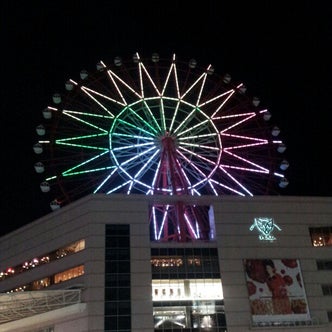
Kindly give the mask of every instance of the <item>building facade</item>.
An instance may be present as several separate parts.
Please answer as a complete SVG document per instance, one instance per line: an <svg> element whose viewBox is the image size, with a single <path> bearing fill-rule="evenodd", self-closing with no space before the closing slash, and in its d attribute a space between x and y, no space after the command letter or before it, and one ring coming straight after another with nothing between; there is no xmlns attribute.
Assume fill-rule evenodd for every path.
<svg viewBox="0 0 332 332"><path fill-rule="evenodd" d="M146 332L159 331L225 331L232 332L281 330L286 331L332 331L332 197L305 197L259 196L252 197L170 196L161 197L137 195L91 195L74 202L0 238L0 331L50 332L75 331L81 332L122 331ZM150 223L151 205L177 206L179 202L183 205L202 207L209 219L209 231L203 239L162 240ZM198 234L193 228L192 234Z"/></svg>

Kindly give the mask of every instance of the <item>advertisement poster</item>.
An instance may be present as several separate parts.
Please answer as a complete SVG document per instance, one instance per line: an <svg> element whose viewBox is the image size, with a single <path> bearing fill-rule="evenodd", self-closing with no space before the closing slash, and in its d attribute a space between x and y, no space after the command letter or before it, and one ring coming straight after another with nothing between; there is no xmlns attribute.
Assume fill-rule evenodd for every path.
<svg viewBox="0 0 332 332"><path fill-rule="evenodd" d="M252 318L254 323L265 322L277 322L310 320L310 316L300 267L299 260L295 259L244 259L244 265Z"/></svg>

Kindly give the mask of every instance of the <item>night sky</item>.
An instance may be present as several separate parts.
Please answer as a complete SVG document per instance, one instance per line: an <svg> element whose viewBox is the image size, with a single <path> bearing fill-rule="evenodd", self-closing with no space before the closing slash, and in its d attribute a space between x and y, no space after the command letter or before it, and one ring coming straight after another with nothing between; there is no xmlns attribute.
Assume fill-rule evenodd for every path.
<svg viewBox="0 0 332 332"><path fill-rule="evenodd" d="M64 90L64 84L68 78L78 78L82 69L94 70L97 62L102 60L110 64L115 56L129 57L136 52L148 57L155 51L162 57L171 58L173 53L185 59L195 58L204 68L211 63L219 73L230 73L235 80L244 82L252 94L257 95L267 105L280 129L282 138L287 145L286 158L291 164L287 176L291 184L281 194L295 196L331 196L332 109L330 100L332 96L332 11L327 2L305 1L242 1L203 1L200 6L191 1L167 1L162 3L146 1L69 1L64 6L55 1L41 2L39 6L31 2L15 2L6 0L1 2L1 92L1 132L2 152L1 219L0 236L51 212L48 203L43 196L33 167L34 159L32 147L36 140L35 128L42 120L42 110L51 103L52 93Z"/></svg>

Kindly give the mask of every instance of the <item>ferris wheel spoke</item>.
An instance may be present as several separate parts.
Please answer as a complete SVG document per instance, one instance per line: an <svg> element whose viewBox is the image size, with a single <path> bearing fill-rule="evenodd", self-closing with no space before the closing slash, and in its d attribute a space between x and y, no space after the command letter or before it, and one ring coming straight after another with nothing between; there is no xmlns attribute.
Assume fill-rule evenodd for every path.
<svg viewBox="0 0 332 332"><path fill-rule="evenodd" d="M217 118L214 120L231 120L231 123L227 123L230 122L228 121L225 124L225 128L224 128L219 132L222 134L236 127L238 127L249 121L250 119L255 117L257 115L254 113L245 114L234 114L229 116L225 116L218 118ZM237 121L234 119L238 119Z"/></svg>
<svg viewBox="0 0 332 332"><path fill-rule="evenodd" d="M229 90L211 98L210 98L199 104L196 106L202 109L203 108L209 104L212 103L216 104L216 108L214 112L211 116L211 118L214 118L216 114L226 103L232 96L235 92L233 88Z"/></svg>
<svg viewBox="0 0 332 332"><path fill-rule="evenodd" d="M141 88L143 99L144 97L144 84L143 73L144 73L148 80L146 81L150 82L150 83L154 89L154 90L158 96L161 96L161 94L156 85L154 81L150 75L148 71L142 62L139 62L139 70L141 78L140 82L141 81L142 83Z"/></svg>
<svg viewBox="0 0 332 332"><path fill-rule="evenodd" d="M56 144L71 147L75 147L84 149L99 150L104 150L109 151L109 149L108 148L104 148L96 146L92 146L81 144L76 144L70 143L67 141L62 140L58 140L57 139ZM70 141L72 141L72 138L70 138ZM68 140L67 138L66 140Z"/></svg>
<svg viewBox="0 0 332 332"><path fill-rule="evenodd" d="M189 114L188 114L184 120L180 122L178 126L174 131L174 133L176 133L188 123L190 122L190 121L193 117L196 111L196 108L193 108Z"/></svg>
<svg viewBox="0 0 332 332"><path fill-rule="evenodd" d="M113 166L109 166L97 167L98 163L99 160L104 157L107 152L108 154L108 150L104 152L99 154L95 156L85 160L85 161L75 165L67 169L64 169L62 173L64 176L75 175L81 175L81 174L94 172L101 171L107 169L111 169L115 167Z"/></svg>
<svg viewBox="0 0 332 332"><path fill-rule="evenodd" d="M109 101L113 103L121 106L124 107L125 105L124 103L118 100L117 100L93 90L87 87L82 86L81 89L86 95L90 97L92 101L93 101L103 109L109 114L114 117L114 115L109 111L108 107L104 105L101 101ZM99 100L96 98L99 97Z"/></svg>
<svg viewBox="0 0 332 332"><path fill-rule="evenodd" d="M173 127L175 123L178 113L180 104L180 101L177 101L175 105L174 112L174 113L171 119L169 130L171 132L173 131Z"/></svg>
<svg viewBox="0 0 332 332"><path fill-rule="evenodd" d="M108 171L107 173L103 178L99 184L97 184L93 191L94 194L98 193L100 190L102 193L102 188L109 182L112 177L116 172L118 170L118 166L117 168L116 166L112 168L110 174Z"/></svg>
<svg viewBox="0 0 332 332"><path fill-rule="evenodd" d="M186 180L187 185L190 192L194 192L198 194L197 188L200 188L203 184L207 182L209 178L211 173L213 172L213 168L209 167L205 164L204 163L200 164L196 162L196 163L193 162L185 156L180 154L182 161L179 162L185 161L186 163L186 167L182 166L182 172L183 176Z"/></svg>
<svg viewBox="0 0 332 332"><path fill-rule="evenodd" d="M206 165L206 164L201 165L205 167L198 167L196 163L192 163L191 161L192 160L188 158L183 154L179 151L178 152L182 159L186 162L188 166L185 169L184 167L184 171L191 174L196 178L205 179L207 178L210 171L210 168L206 168ZM189 170L193 169L192 170L192 171ZM205 172L202 171L205 170Z"/></svg>
<svg viewBox="0 0 332 332"><path fill-rule="evenodd" d="M195 151L200 150L202 155L203 153L204 155L204 150L208 156L209 155L209 151L215 151L219 152L220 150L220 148L218 147L208 145L203 143L201 144L188 143L182 142L181 147L187 147L194 148L197 150ZM194 154L197 155L199 154Z"/></svg>
<svg viewBox="0 0 332 332"><path fill-rule="evenodd" d="M246 195L253 196L253 193L241 182L229 173L225 168L221 167L220 168L225 175L226 173L226 175L236 187L242 190L242 194L243 196Z"/></svg>
<svg viewBox="0 0 332 332"><path fill-rule="evenodd" d="M123 95L125 95L121 92L124 88L123 93L126 89L127 92L131 92L136 99L138 98L139 100L143 99L143 95L139 93L115 73L111 70L109 69L107 72L111 79L111 80L119 94L124 100ZM116 79L120 84L121 82L121 86L116 83ZM127 105L128 103L126 102L125 104Z"/></svg>
<svg viewBox="0 0 332 332"><path fill-rule="evenodd" d="M155 190L154 189L156 188L156 184L158 180L158 176L160 175L161 164L161 160L159 159L156 164L156 167L154 172L153 173L151 184L151 188L145 193L148 195L153 195Z"/></svg>
<svg viewBox="0 0 332 332"><path fill-rule="evenodd" d="M189 233L194 239L198 239L199 237L198 233L197 235L195 228L194 230L194 225L191 224L191 216L188 216L188 215L185 211L184 216L185 220L188 226Z"/></svg>
<svg viewBox="0 0 332 332"><path fill-rule="evenodd" d="M184 142L188 140L190 141L193 140L207 140L207 142L213 142L215 141L210 138L214 138L218 136L218 134L214 132L210 133L202 134L196 134L191 136L179 137L179 141L182 142L182 141Z"/></svg>
<svg viewBox="0 0 332 332"><path fill-rule="evenodd" d="M63 114L77 122L82 123L88 127L95 129L102 132L107 133L107 130L104 129L99 126L98 126L91 122L91 119L88 121L82 119L74 115L74 113L70 111L65 110L64 109Z"/></svg>
<svg viewBox="0 0 332 332"><path fill-rule="evenodd" d="M227 104L231 99L235 93L235 90L232 89L221 95L219 96L222 97L226 96L227 97L223 100L221 102L216 108L211 117L213 120L217 120L223 117L219 116L217 116L217 114L223 112L224 110L227 106ZM210 100L213 101L215 100Z"/></svg>
<svg viewBox="0 0 332 332"><path fill-rule="evenodd" d="M120 165L123 167L124 166L128 164L138 160L139 159L143 156L149 154L156 149L155 146L150 147L152 148L147 149L142 152L135 155L130 158L125 159L127 160L122 161ZM113 154L113 151L110 152Z"/></svg>
<svg viewBox="0 0 332 332"><path fill-rule="evenodd" d="M166 123L165 114L164 103L163 99L160 99L160 117L161 127L164 132L166 131Z"/></svg>
<svg viewBox="0 0 332 332"><path fill-rule="evenodd" d="M179 140L180 138L181 140L181 136L189 132L193 132L192 131L197 129L198 128L202 128L200 129L205 130L206 126L206 124L207 124L209 120L207 119L203 121L196 124L195 125L188 128L178 133Z"/></svg>
<svg viewBox="0 0 332 332"><path fill-rule="evenodd" d="M203 164L212 165L216 166L215 165L216 160L211 158L207 158L205 157L201 154L195 153L195 152L183 147L184 146L179 146L179 150L180 150L188 155L195 157L196 161L201 161L202 163ZM207 155L211 157L211 154L207 154ZM216 152L219 149L215 149ZM213 157L215 157L214 155Z"/></svg>
<svg viewBox="0 0 332 332"><path fill-rule="evenodd" d="M121 139L121 142L118 142L117 140L117 144L125 145L128 144L134 144L131 142L135 141L136 142L137 140L144 141L150 141L150 142L154 140L154 137L148 137L140 135L136 135L130 131L125 132L127 133L120 133L116 132L112 133L112 137L117 137ZM142 144L144 144L143 142Z"/></svg>
<svg viewBox="0 0 332 332"><path fill-rule="evenodd" d="M86 118L85 117L89 119L90 117L91 121L92 121L97 118L100 118L101 120L108 121L112 121L110 120L114 118L114 116L97 114L86 112L77 111L64 109L63 112L63 114L65 114L69 116L72 114L75 114L81 116L82 118ZM79 119L77 120L82 121L84 120L77 117L72 116L75 119ZM88 120L87 122L89 122Z"/></svg>
<svg viewBox="0 0 332 332"><path fill-rule="evenodd" d="M119 185L115 187L114 187L105 193L110 194L116 192L120 189L124 188L125 187L132 182L129 180L125 182L124 182Z"/></svg>
<svg viewBox="0 0 332 332"><path fill-rule="evenodd" d="M247 149L261 147L268 144L268 142L264 141L260 141L260 142L248 144L244 144L227 148L226 146L224 149L225 153L226 151L229 152L235 150Z"/></svg>
<svg viewBox="0 0 332 332"><path fill-rule="evenodd" d="M145 120L143 121L148 121L146 122L151 123L152 127L154 124L156 127L157 128L153 130L156 132L161 131L161 129L160 125L157 120L154 114L153 114L149 105L146 101L150 99L144 99L143 101L142 99L143 107L143 113L145 117Z"/></svg>
<svg viewBox="0 0 332 332"><path fill-rule="evenodd" d="M237 169L245 171L261 173L269 174L269 170L266 168L258 164L251 161L236 154L232 153L228 151L223 151L234 158L243 162L243 165L250 165L254 167L252 168L247 168L243 166L239 167L238 166L234 166L234 164L230 165L221 164L222 167L231 168Z"/></svg>
<svg viewBox="0 0 332 332"><path fill-rule="evenodd" d="M120 119L117 120L122 126L126 126L130 128L135 129L136 132L139 131L151 136L152 138L153 134L152 132L151 134L151 132L128 121Z"/></svg>
<svg viewBox="0 0 332 332"><path fill-rule="evenodd" d="M72 144L69 142L84 141L88 141L86 142L92 141L95 139L99 139L104 137L108 135L107 133L103 133L101 134L96 134L77 136L73 137L69 137L65 138L57 139L55 141L56 144L71 145L75 145L80 147L84 147L83 145L79 144L72 143ZM109 149L98 146L97 146L93 148L100 150Z"/></svg>
<svg viewBox="0 0 332 332"><path fill-rule="evenodd" d="M159 150L158 150L148 158L145 162L144 162L140 164L144 164L143 165L138 171L135 175L134 177L135 179L138 178L144 174L144 171L147 170L149 171L149 169L151 166L152 161L154 163L157 155L159 152Z"/></svg>
<svg viewBox="0 0 332 332"><path fill-rule="evenodd" d="M195 104L197 108L199 104L201 99L204 88L206 82L207 76L206 72L203 78L201 86L195 103ZM207 68L207 72L209 70L210 66Z"/></svg>
<svg viewBox="0 0 332 332"><path fill-rule="evenodd" d="M154 144L154 142L148 142L146 143L142 143L129 145L125 145L120 147L116 147L111 150L115 151L128 150L130 149L130 150L139 148L144 147L150 146ZM133 152L132 150L131 153Z"/></svg>
<svg viewBox="0 0 332 332"><path fill-rule="evenodd" d="M166 223L168 212L169 214L170 205L166 205L165 210L162 217L161 222L160 229L156 239L160 239L165 226L165 221ZM155 225L157 224L156 217L156 210L154 207L154 219Z"/></svg>
<svg viewBox="0 0 332 332"><path fill-rule="evenodd" d="M242 192L238 190L232 186L232 187L225 184L216 180L212 179L211 178L210 182L215 184L215 185L220 187L224 189L222 190L226 190L226 192L236 194L240 196L246 196L246 195L242 190ZM237 184L239 182L237 181L232 181ZM247 192L248 193L250 192L246 190L245 190L243 190ZM233 180L235 178L229 177ZM250 196L252 196L251 194Z"/></svg>
<svg viewBox="0 0 332 332"><path fill-rule="evenodd" d="M170 80L171 76L173 76L175 84L175 94L176 99L181 99L180 97L179 82L177 70L175 62L173 62L170 66L170 67L166 76L165 82L162 89L161 94L163 96L165 96L167 94L167 90L170 86L171 85ZM175 61L175 57L173 57L173 61ZM170 95L173 95L174 93L173 94Z"/></svg>
<svg viewBox="0 0 332 332"><path fill-rule="evenodd" d="M230 148L225 148L225 150L230 150L234 148L244 147L248 147L252 146L268 144L269 143L267 139L263 138L254 137L239 135L234 134L230 134L222 133L221 136L224 137L229 137L237 139L238 142L247 141L253 141L257 143L245 144L240 145L229 147Z"/></svg>
<svg viewBox="0 0 332 332"><path fill-rule="evenodd" d="M180 97L180 99L185 99L186 96L191 92L192 92L195 87L196 87L196 89L200 82L200 90L202 90L202 88L204 85L206 77L206 73L204 73L186 90ZM196 98L196 100L196 106L198 103Z"/></svg>
<svg viewBox="0 0 332 332"><path fill-rule="evenodd" d="M133 123L137 122L135 120L139 120L137 121L138 128L145 127L149 128L154 135L156 135L159 131L152 125L154 124L158 123L157 122L151 111L149 113L150 118L144 114L142 115L145 115L145 118L144 118L135 110L130 107L129 109L131 117L129 115L129 117ZM151 121L152 119L152 123L151 125ZM147 107L148 109L150 108L148 107Z"/></svg>

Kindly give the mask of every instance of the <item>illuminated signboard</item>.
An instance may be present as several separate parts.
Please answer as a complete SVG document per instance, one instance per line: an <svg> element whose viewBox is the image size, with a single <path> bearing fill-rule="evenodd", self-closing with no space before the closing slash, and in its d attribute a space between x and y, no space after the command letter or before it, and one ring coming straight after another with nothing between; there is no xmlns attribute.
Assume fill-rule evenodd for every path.
<svg viewBox="0 0 332 332"><path fill-rule="evenodd" d="M272 241L277 240L275 236L271 234L274 230L275 229L281 231L281 228L274 222L273 218L263 217L257 217L259 218L254 218L254 223L250 226L249 230L252 231L256 228L260 234L259 235L259 239L265 241Z"/></svg>

